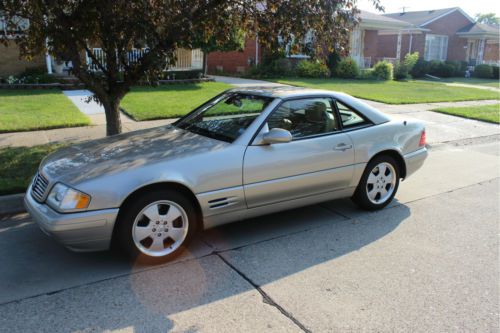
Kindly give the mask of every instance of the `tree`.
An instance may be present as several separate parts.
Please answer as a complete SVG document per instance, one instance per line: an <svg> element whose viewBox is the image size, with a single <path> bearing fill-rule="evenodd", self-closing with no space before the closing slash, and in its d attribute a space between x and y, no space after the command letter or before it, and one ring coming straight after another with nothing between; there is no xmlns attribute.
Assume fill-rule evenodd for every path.
<svg viewBox="0 0 500 333"><path fill-rule="evenodd" d="M477 22L487 24L493 25L497 25L497 27L500 23L500 18L495 15L497 14L493 13L487 13L483 14L479 13L477 14L476 14L475 18Z"/></svg>
<svg viewBox="0 0 500 333"><path fill-rule="evenodd" d="M250 36L258 34L260 43L265 47L280 47L275 43L279 35L286 44L293 37L301 40L308 31L313 31L319 49L326 45L331 50L334 44L339 53L346 53L350 28L357 23L356 0L135 0L1 0L0 7L9 31L14 31L19 18L28 19L29 25L22 33L15 36L15 41L20 47L22 56L28 57L49 52L56 57L73 62L73 74L81 80L105 109L108 135L121 133L119 103L132 86L140 81L155 82L164 70L175 63L175 51L180 48L193 48L200 45L223 45L235 31L243 31ZM145 48L144 55L132 62L128 56L132 48ZM93 52L92 46L100 47L105 55L101 57ZM91 60L95 70L90 69L85 60L87 55ZM377 9L382 9L378 0L371 0Z"/></svg>

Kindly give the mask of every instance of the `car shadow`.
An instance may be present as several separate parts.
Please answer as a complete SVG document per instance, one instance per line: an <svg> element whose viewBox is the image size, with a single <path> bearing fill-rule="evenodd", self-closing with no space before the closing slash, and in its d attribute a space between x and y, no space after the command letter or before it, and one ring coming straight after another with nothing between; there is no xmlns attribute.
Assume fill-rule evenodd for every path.
<svg viewBox="0 0 500 333"><path fill-rule="evenodd" d="M255 279L252 284L264 285L318 265L331 261L369 245L387 236L409 217L412 211L406 206L399 203L378 212L358 211L349 200L338 200L269 215L216 228L202 233L183 255L174 262L157 266L146 266L129 262L120 255L112 252L88 253L74 253L66 250L41 233L31 221L27 220L0 224L0 304L7 305L6 312L12 309L13 317L7 320L17 320L20 328L29 332L46 313L56 313L62 301L65 308L65 317L50 319L68 331L113 330L133 327L136 332L167 330L174 327L176 316L181 316L185 311L202 307L218 307L222 299L239 306L240 298L255 290L253 285L242 278L242 271L251 271ZM15 317L16 306L37 312L37 316ZM17 301L36 296L44 296L35 302L27 303ZM187 327L186 331L197 332L199 327ZM61 298L75 301L63 302L57 295L62 293ZM70 322L62 322L69 316L73 318ZM16 243L16 251L12 251L12 245Z"/></svg>

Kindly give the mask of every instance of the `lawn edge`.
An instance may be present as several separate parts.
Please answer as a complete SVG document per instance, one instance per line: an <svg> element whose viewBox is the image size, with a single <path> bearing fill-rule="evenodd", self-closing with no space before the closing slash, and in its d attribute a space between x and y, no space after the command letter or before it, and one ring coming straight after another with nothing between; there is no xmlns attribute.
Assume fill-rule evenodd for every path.
<svg viewBox="0 0 500 333"><path fill-rule="evenodd" d="M441 103L450 103L457 102L474 101L478 101L493 100L500 101L500 96L499 98L498 94L496 99L486 98L476 98L449 100L430 101L408 102L403 101L399 102L386 101L378 99L365 97L364 96L360 96L356 94L349 94L350 95L357 98L391 105L407 105L418 104ZM301 85L292 84L288 82L280 82L279 80L265 79L261 80L273 83L277 83L294 87L304 88L319 89L321 88L312 88L307 86ZM345 93L346 95L348 93L336 90L329 90L329 91ZM478 89L476 88L467 88L470 89ZM427 83L433 83L432 81ZM485 90L484 88L479 90ZM329 89L322 89L327 90Z"/></svg>
<svg viewBox="0 0 500 333"><path fill-rule="evenodd" d="M500 123L500 121L498 122L488 120L484 119L469 117L462 115L455 114L440 110L441 109L432 109L427 111L435 112L461 118L466 119L479 121L492 124L499 125Z"/></svg>
<svg viewBox="0 0 500 333"><path fill-rule="evenodd" d="M1 130L0 128L0 134L15 133L30 132L48 130L61 129L70 128L81 127L85 127L92 126L92 122L89 118L87 123L77 123L65 126L63 125L58 125L50 126L35 128L22 129L10 130Z"/></svg>

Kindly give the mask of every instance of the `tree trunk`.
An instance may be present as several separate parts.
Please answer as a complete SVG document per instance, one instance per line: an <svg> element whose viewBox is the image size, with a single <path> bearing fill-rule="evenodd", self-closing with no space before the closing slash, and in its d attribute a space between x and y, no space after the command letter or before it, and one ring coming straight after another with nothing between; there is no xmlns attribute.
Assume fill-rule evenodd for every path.
<svg viewBox="0 0 500 333"><path fill-rule="evenodd" d="M107 136L119 134L122 132L122 128L119 109L120 99L110 99L109 101L103 102L103 106L105 110L106 118L106 132Z"/></svg>

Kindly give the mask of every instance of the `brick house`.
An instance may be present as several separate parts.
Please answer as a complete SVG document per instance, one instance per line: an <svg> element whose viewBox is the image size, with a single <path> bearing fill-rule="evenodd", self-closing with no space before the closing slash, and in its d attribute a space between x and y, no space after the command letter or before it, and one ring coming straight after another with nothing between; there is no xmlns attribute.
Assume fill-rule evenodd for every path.
<svg viewBox="0 0 500 333"><path fill-rule="evenodd" d="M382 31L397 31L410 28L411 24L403 21L371 13L365 11L361 11L360 16L360 24L351 32L350 43L350 56L356 60L361 67L369 67L377 61L384 59L377 54L377 36ZM230 73L243 73L249 70L252 66L262 62L262 48L259 46L258 39L253 39L247 38L242 51L218 52L213 52L207 55L207 68L209 73L215 73L219 72ZM291 54L287 57L294 59L306 59L310 57L303 54Z"/></svg>
<svg viewBox="0 0 500 333"><path fill-rule="evenodd" d="M412 28L412 24L400 20L372 13L365 11L361 11L359 15L360 22L358 26L353 29L350 36L349 54L358 64L362 68L371 68L377 61L386 60L392 62L396 59L396 54L391 54L387 55L383 53L378 52L379 38L385 33L402 33ZM395 53L400 53L402 49L398 48Z"/></svg>
<svg viewBox="0 0 500 333"><path fill-rule="evenodd" d="M249 70L254 65L261 63L262 59L262 51L257 38L246 38L244 47L242 51L216 52L212 52L207 55L206 64L208 73L216 73L220 72L229 73L243 73Z"/></svg>
<svg viewBox="0 0 500 333"><path fill-rule="evenodd" d="M19 53L19 49L14 40L15 36L23 33L23 29L27 29L28 21L23 19L19 20L17 31L7 31L7 27L0 15L0 33L7 38L7 45L0 44L0 78L6 78L11 75L17 75L28 69L44 67L49 74L68 75L70 72L71 62L59 61L48 53L44 55L37 56L32 59L28 60L20 58ZM203 52L199 49L176 49L175 54L177 60L175 65L168 68L168 72L191 71L203 71ZM147 48L143 49L133 49L128 52L128 60L131 62L135 61L143 55ZM91 47L92 52L100 61L104 61L104 52L98 47ZM92 70L99 70L92 62L92 59L86 54L81 53L83 58L84 56L88 67Z"/></svg>
<svg viewBox="0 0 500 333"><path fill-rule="evenodd" d="M412 28L398 31L387 31L380 33L378 37L377 54L382 57L402 59L405 54L417 51L426 60L439 60L466 61L471 66L484 63L493 64L499 64L499 28L476 22L459 7L443 9L386 14L382 16L410 23ZM397 49L402 50L398 53Z"/></svg>

